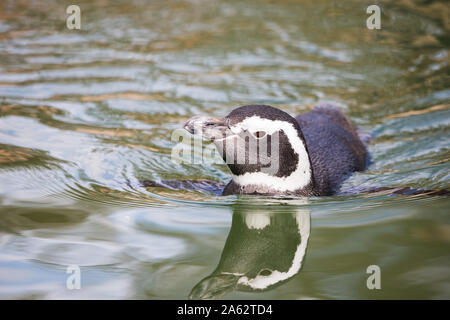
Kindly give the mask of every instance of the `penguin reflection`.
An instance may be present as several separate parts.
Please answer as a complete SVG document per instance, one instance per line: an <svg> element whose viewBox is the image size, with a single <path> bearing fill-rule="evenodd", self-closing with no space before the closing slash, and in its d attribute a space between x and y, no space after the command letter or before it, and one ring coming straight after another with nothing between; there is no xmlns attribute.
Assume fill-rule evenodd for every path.
<svg viewBox="0 0 450 320"><path fill-rule="evenodd" d="M305 208L288 209L282 212L272 213L246 207L236 207L233 215L231 229L227 239L217 268L208 276L199 282L192 290L189 296L190 299L213 299L218 298L234 290L243 291L263 291L271 289L286 282L299 272L305 255L310 231L310 217L309 210Z"/></svg>

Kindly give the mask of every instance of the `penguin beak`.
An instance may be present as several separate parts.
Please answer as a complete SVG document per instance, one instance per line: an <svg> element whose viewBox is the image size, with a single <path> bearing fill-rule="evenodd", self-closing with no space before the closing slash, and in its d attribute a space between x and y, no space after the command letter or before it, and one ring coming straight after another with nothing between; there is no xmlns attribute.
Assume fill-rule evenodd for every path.
<svg viewBox="0 0 450 320"><path fill-rule="evenodd" d="M209 276L204 279L193 288L189 296L190 300L194 299L195 300L200 299L205 300L216 299L221 297L235 289L238 281L241 276L240 275L226 274L219 274L215 275Z"/></svg>
<svg viewBox="0 0 450 320"><path fill-rule="evenodd" d="M225 118L218 118L203 116L195 116L190 119L184 124L183 128L192 134L199 135L206 139L213 141L218 139L226 138L231 132L229 129L227 119Z"/></svg>

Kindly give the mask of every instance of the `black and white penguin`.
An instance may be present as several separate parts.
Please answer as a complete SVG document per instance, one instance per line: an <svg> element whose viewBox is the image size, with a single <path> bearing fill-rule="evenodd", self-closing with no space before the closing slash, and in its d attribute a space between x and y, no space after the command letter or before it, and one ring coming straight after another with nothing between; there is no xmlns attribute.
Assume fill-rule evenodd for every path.
<svg viewBox="0 0 450 320"><path fill-rule="evenodd" d="M232 173L232 179L223 190L223 195L245 194L308 196L321 196L334 194L342 183L352 172L364 170L367 164L368 156L367 149L359 137L353 124L339 109L329 105L317 106L312 110L295 118L283 111L267 105L248 105L237 108L224 118L197 116L192 118L185 123L184 128L192 134L198 134L207 139L213 141ZM269 170L276 161L276 171ZM274 141L278 142L274 149Z"/></svg>

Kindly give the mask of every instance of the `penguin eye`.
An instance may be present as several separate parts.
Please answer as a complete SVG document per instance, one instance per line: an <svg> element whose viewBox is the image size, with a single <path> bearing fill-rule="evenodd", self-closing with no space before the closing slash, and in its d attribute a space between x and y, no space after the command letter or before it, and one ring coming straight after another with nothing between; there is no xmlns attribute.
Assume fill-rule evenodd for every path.
<svg viewBox="0 0 450 320"><path fill-rule="evenodd" d="M263 276L267 276L271 275L272 271L268 269L264 269L260 271L259 274L259 275Z"/></svg>
<svg viewBox="0 0 450 320"><path fill-rule="evenodd" d="M262 138L266 136L266 132L264 131L257 131L253 133L253 136L258 139Z"/></svg>

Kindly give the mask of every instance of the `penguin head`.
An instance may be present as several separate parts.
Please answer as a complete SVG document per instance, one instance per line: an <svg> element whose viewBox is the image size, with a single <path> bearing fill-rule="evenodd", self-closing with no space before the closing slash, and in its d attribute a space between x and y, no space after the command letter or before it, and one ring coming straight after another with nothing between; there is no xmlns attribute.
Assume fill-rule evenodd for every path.
<svg viewBox="0 0 450 320"><path fill-rule="evenodd" d="M284 111L265 105L248 105L237 108L224 118L200 117L193 117L185 123L184 128L192 134L197 134L212 141L232 172L234 183L246 193L259 193L266 194L294 192L305 187L312 182L312 168L308 154L304 137L300 127L296 120Z"/></svg>

